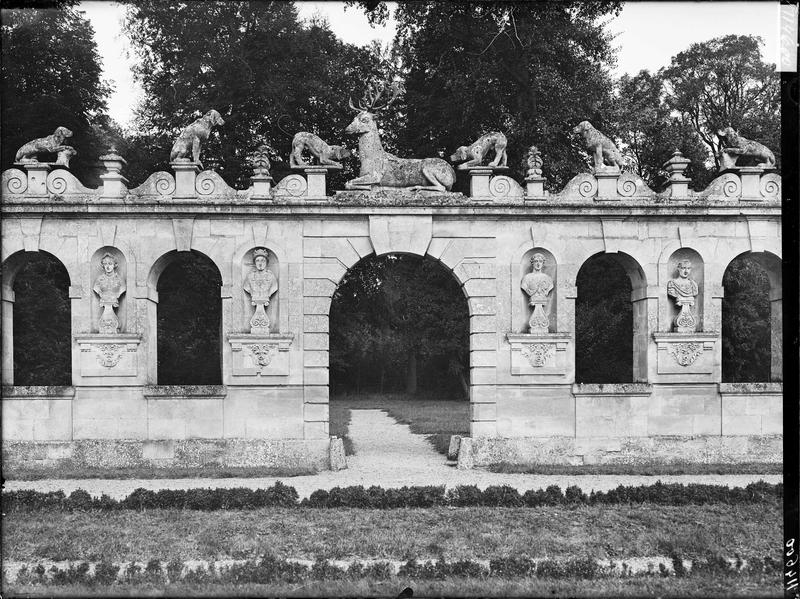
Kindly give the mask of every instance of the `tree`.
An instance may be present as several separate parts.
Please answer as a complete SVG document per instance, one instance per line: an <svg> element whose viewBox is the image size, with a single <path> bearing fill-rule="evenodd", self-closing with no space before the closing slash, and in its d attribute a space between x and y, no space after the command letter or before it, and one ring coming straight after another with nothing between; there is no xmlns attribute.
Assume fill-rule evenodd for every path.
<svg viewBox="0 0 800 599"><path fill-rule="evenodd" d="M2 9L2 73L4 96L0 111L2 138L2 169L11 168L17 150L30 140L52 134L58 125L68 127L75 134L66 141L79 152L71 161L71 171L88 184L98 183L95 161L107 148L103 147L96 126L102 126L101 117L106 108L106 98L110 92L110 86L101 79L102 67L90 23L75 6L78 2L62 1L53 8Z"/></svg>
<svg viewBox="0 0 800 599"><path fill-rule="evenodd" d="M691 178L696 189L704 189L713 176L708 164L708 150L691 126L672 114L665 100L663 74L642 70L635 76L623 75L615 84L615 94L617 98L612 113L615 124L614 129L619 133L620 148L623 154L631 158L637 173L650 187L659 191L663 189L669 177L662 166L677 148L691 163L684 175Z"/></svg>
<svg viewBox="0 0 800 599"><path fill-rule="evenodd" d="M483 133L493 130L503 131L509 139L508 152L516 175L521 176L525 150L535 143L543 153L545 174L556 189L585 167L581 149L573 143L572 127L586 118L603 131L611 98L611 81L607 70L614 58L609 36L603 29L601 18L618 13L621 2L576 2L524 3L520 2L444 3L429 1L400 3L394 12L398 27L395 44L407 92L398 109L406 118L398 143L406 153L417 156L449 155L457 146L472 142ZM374 22L384 20L388 12L378 5L375 12L367 11Z"/></svg>
<svg viewBox="0 0 800 599"><path fill-rule="evenodd" d="M139 60L133 72L145 90L145 100L138 110L138 125L151 155L135 158L146 163L145 167L133 166L140 172L166 169L172 142L182 128L212 107L221 113L226 122L208 142L204 155L219 162L218 172L231 184L246 188L250 174L245 157L263 142L287 157L293 133L303 130L314 132L330 143L343 143L343 131L353 116L348 106L348 96L362 94L365 83L380 79L381 60L373 48L361 48L340 42L324 21L314 20L304 26L299 22L294 4L283 2L182 2L166 5L156 0L144 0L128 5L125 26ZM338 177L352 176L352 164L348 164L349 172Z"/></svg>
<svg viewBox="0 0 800 599"><path fill-rule="evenodd" d="M29 257L15 277L13 288L15 295L13 310L13 320L14 384L18 386L33 385L71 385L71 333L69 288L70 282L68 273L62 264L49 254L38 252Z"/></svg>
<svg viewBox="0 0 800 599"><path fill-rule="evenodd" d="M770 373L771 362L769 280L767 273L754 257L744 255L733 260L726 270L723 277L724 294L722 308L722 380L728 382L763 382L771 380Z"/></svg>
<svg viewBox="0 0 800 599"><path fill-rule="evenodd" d="M347 389L357 391L369 388L381 391L402 389L413 394L417 389L463 396L468 390L466 374L469 345L468 309L464 296L452 274L434 260L405 255L391 255L363 261L348 273L334 295L330 316L332 384L338 392Z"/></svg>
<svg viewBox="0 0 800 599"><path fill-rule="evenodd" d="M744 136L764 143L777 154L780 148L780 79L773 64L763 62L760 52L761 39L754 36L728 35L693 45L673 58L670 66L661 70L666 86L666 101L669 108L680 113L683 122L690 125L710 150L717 168L720 164L717 155L721 148L715 132L730 125Z"/></svg>

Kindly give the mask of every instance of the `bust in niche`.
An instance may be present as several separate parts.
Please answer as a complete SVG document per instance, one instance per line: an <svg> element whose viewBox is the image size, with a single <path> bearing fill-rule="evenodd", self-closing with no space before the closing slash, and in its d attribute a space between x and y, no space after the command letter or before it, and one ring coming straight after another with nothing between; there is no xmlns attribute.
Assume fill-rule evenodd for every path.
<svg viewBox="0 0 800 599"><path fill-rule="evenodd" d="M270 322L265 310L269 306L271 296L279 289L276 277L267 267L269 262L268 251L263 248L256 248L253 253L253 262L255 269L248 274L243 285L244 290L250 295L251 305L256 307L255 312L250 321L251 334L268 334L270 330Z"/></svg>
<svg viewBox="0 0 800 599"><path fill-rule="evenodd" d="M690 278L692 267L690 259L682 259L677 264L678 277L671 279L667 285L667 293L675 302L680 311L675 320L676 329L678 333L693 333L696 329L696 318L692 312L692 308L695 303L695 299L699 292L699 288L696 282Z"/></svg>
<svg viewBox="0 0 800 599"><path fill-rule="evenodd" d="M96 278L92 290L99 296L100 304L103 309L99 323L99 332L104 333L118 333L120 326L119 320L114 311L119 305L119 298L126 290L126 286L121 276L117 273L118 261L109 253L105 253L102 258L100 264L103 272Z"/></svg>
<svg viewBox="0 0 800 599"><path fill-rule="evenodd" d="M521 287L529 297L529 305L534 308L529 323L529 329L531 334L546 334L549 329L549 318L545 310L549 295L554 286L552 278L543 272L546 257L540 253L536 253L531 257L532 271L524 276L521 283Z"/></svg>

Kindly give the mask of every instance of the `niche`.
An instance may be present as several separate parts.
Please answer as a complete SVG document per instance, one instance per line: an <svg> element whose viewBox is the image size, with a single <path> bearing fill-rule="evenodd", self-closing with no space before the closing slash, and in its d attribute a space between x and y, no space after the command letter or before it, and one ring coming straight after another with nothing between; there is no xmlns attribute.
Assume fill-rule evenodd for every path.
<svg viewBox="0 0 800 599"><path fill-rule="evenodd" d="M522 287L525 277L533 272L532 258L536 255L540 255L544 260L541 272L552 280L552 288L547 295L546 302L541 306L549 324L547 332L552 333L557 332L557 300L558 286L556 261L551 252L540 247L535 247L524 254L520 263L517 279L513 283L517 289L519 303L522 307L521 313L522 317L519 322L515 322L515 330L520 333L529 333L531 330L529 322L534 313L534 308L531 304L531 296ZM537 334L546 334L542 332Z"/></svg>
<svg viewBox="0 0 800 599"><path fill-rule="evenodd" d="M262 246L252 248L245 253L241 266L241 315L239 324L240 330L257 334L279 333L279 299L280 293L279 266L278 259L275 253L269 249ZM257 309L253 304L253 299L260 297L257 289L253 289L259 285L249 277L260 271L256 269L255 258L265 257L267 262L264 272L269 272L275 278L276 290L269 298L269 305L265 307L264 312L268 320L268 330L253 328L253 324L259 325L253 319ZM257 293L251 294L246 290L248 286Z"/></svg>
<svg viewBox="0 0 800 599"><path fill-rule="evenodd" d="M94 252L91 261L91 268L90 279L92 332L100 332L100 321L104 311L99 295L94 290L100 280L106 273L103 266L103 258L109 254L117 264L111 274L115 272L127 288L127 263L124 255L118 248L111 246L104 246ZM119 333L127 332L127 290L118 297L118 307L114 311L119 322Z"/></svg>
<svg viewBox="0 0 800 599"><path fill-rule="evenodd" d="M667 264L667 277L663 289L667 302L667 319L666 328L667 332L678 332L675 321L681 311L674 298L667 293L668 283L674 279L680 279L679 272L679 264L687 260L691 265L691 269L687 278L693 280L697 285L698 293L695 298L694 305L690 308L695 320L695 332L701 332L703 328L704 282L704 263L699 253L691 248L681 248L672 253Z"/></svg>

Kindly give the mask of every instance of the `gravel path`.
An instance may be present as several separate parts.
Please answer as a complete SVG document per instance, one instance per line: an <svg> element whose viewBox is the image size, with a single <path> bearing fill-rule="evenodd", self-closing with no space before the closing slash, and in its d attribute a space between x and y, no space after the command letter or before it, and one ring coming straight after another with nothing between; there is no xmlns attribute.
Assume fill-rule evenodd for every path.
<svg viewBox="0 0 800 599"><path fill-rule="evenodd" d="M482 470L459 470L442 455L436 452L423 436L412 434L408 425L399 424L383 410L365 410L352 410L349 434L354 444L356 455L347 457L348 469L336 472L327 471L312 475L291 477L187 479L140 479L110 480L92 479L72 480L6 481L5 490L31 489L41 491L63 490L67 494L80 487L94 496L106 494L115 499L122 499L139 487L147 489L232 488L236 487L259 488L272 486L278 480L295 488L302 499L316 490L356 485L390 488L418 485L454 485L474 484L482 489L491 485L509 485L521 492L557 485L562 489L575 484L585 492L604 491L623 485L654 484L658 479L665 483L695 483L742 486L758 480L774 483L782 482L782 475L676 475L654 476L628 475L545 475L492 473Z"/></svg>

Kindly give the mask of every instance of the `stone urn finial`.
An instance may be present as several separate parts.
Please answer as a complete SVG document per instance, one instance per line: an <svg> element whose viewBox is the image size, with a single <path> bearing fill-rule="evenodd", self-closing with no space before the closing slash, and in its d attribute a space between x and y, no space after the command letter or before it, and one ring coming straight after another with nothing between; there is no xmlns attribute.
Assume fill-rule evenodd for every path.
<svg viewBox="0 0 800 599"><path fill-rule="evenodd" d="M684 157L680 150L676 148L670 159L663 164L663 167L669 175L671 180L683 180L684 178L683 173L688 167L691 162L690 160Z"/></svg>

